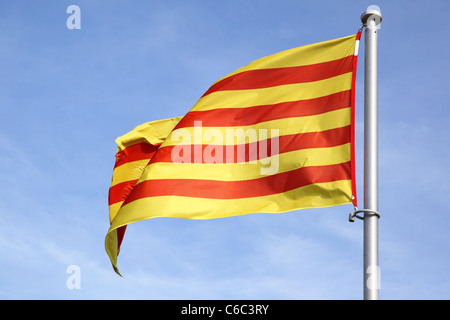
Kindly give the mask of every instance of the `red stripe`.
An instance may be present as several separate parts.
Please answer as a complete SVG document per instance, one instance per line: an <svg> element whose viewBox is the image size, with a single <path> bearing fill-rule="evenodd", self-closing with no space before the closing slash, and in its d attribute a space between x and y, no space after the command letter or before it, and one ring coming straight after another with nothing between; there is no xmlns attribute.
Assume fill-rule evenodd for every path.
<svg viewBox="0 0 450 320"><path fill-rule="evenodd" d="M228 127L252 125L257 123L285 118L316 115L344 108L350 107L351 101L351 90L347 90L322 97L311 99L296 101L285 102L271 105L266 105L243 108L224 108L202 111L191 111L187 113L177 125L175 129L186 127L194 127L194 121L202 121L202 126L209 127Z"/></svg>
<svg viewBox="0 0 450 320"><path fill-rule="evenodd" d="M162 196L180 196L200 198L221 199L238 199L263 196L281 193L301 187L313 184L320 183L351 179L351 166L350 162L346 162L340 164L325 166L305 167L290 171L260 178L251 180L231 181L204 180L194 179L173 179L147 180L142 182L137 185L124 203L124 205L136 200L149 197Z"/></svg>
<svg viewBox="0 0 450 320"><path fill-rule="evenodd" d="M209 88L203 96L219 91L230 90L234 90L257 89L289 84L310 82L317 81L337 76L341 74L347 73L352 71L352 55L341 59L321 63L302 66L279 68L251 70L245 71L226 78L216 83Z"/></svg>
<svg viewBox="0 0 450 320"><path fill-rule="evenodd" d="M352 73L352 77L351 110L351 161L352 183L352 187L353 205L357 208L357 198L356 177L356 172L355 165L356 161L355 154L355 104L356 80L357 66L358 56L357 55L353 57ZM360 40L362 31L361 30L357 33L355 41Z"/></svg>
<svg viewBox="0 0 450 320"><path fill-rule="evenodd" d="M127 225L123 225L125 226L122 226L117 229L118 245L118 250L117 255L118 255L120 251L120 247L123 240Z"/></svg>
<svg viewBox="0 0 450 320"><path fill-rule="evenodd" d="M110 187L109 192L108 198L109 202L109 205L122 201L125 201L128 196L131 192L138 180L138 179L134 180L131 180L120 183Z"/></svg>
<svg viewBox="0 0 450 320"><path fill-rule="evenodd" d="M116 160L114 168L116 168L126 163L141 160L150 159L159 147L159 145L152 145L148 143L144 142L133 145L127 147L116 154Z"/></svg>
<svg viewBox="0 0 450 320"><path fill-rule="evenodd" d="M183 147L183 150L190 151L190 160L186 163L214 163L209 159L204 157L205 154L210 156L212 148L214 150L213 156L217 163L238 163L247 162L251 160L258 160L273 155L271 152L272 148L272 140L269 133L269 139L248 144L223 146L224 145L188 145ZM278 148L275 154L304 149L313 148L321 148L332 147L349 143L351 134L350 126L337 128L323 131L287 135L278 137ZM159 149L152 159L150 163L163 162L172 162L172 152L176 152L175 157L183 157L182 151L174 146L166 146ZM230 154L233 155L233 159L227 158ZM266 149L262 152L258 148ZM250 158L251 151L254 156Z"/></svg>

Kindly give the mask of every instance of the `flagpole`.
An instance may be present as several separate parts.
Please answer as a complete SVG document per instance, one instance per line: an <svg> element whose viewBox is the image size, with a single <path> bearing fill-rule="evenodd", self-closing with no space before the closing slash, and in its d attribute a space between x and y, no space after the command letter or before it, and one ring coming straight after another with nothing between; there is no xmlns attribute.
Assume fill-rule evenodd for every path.
<svg viewBox="0 0 450 320"><path fill-rule="evenodd" d="M361 20L365 27L365 84L364 97L365 113L364 126L365 130L364 139L364 300L379 300L380 279L378 237L378 222L379 218L378 209L378 101L378 32L382 17L380 10L378 6L369 6L365 12L361 15Z"/></svg>

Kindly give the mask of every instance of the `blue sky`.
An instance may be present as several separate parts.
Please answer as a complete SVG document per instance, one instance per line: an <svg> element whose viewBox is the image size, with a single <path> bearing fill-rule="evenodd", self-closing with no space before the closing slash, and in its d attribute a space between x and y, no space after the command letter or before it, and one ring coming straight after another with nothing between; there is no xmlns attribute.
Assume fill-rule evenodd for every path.
<svg viewBox="0 0 450 320"><path fill-rule="evenodd" d="M449 171L449 46L450 23L447 17L449 1L290 1L286 0L246 1L22 1L1 1L0 8L0 255L0 299L362 299L363 222L348 223L351 205L278 214L257 214L214 220L196 221L160 218L132 224L128 228L118 261L123 279L114 273L104 249L104 239L109 225L107 199L116 149L115 138L148 121L184 115L215 80L258 58L294 47L354 34L360 26L360 16L370 4L379 4L384 18L379 35L379 178L381 299L450 299ZM364 44L362 40L357 81L357 178L361 206L363 192L363 62ZM81 7L81 30L68 30L66 8L73 3ZM81 289L69 290L66 284L70 264L80 268Z"/></svg>

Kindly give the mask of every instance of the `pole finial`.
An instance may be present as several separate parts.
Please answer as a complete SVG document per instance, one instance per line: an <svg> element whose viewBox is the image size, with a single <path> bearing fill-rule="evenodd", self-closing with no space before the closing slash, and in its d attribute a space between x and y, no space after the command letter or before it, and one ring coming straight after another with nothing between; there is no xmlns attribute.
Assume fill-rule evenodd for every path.
<svg viewBox="0 0 450 320"><path fill-rule="evenodd" d="M369 19L370 18L374 20L375 24L376 25L380 24L382 20L382 15L379 6L375 5L370 5L366 10L361 16L361 20L363 24L367 26L367 23Z"/></svg>

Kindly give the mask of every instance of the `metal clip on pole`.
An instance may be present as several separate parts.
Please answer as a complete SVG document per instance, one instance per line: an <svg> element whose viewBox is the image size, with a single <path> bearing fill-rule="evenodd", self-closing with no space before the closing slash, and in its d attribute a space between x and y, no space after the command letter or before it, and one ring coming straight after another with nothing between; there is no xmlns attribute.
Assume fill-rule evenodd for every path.
<svg viewBox="0 0 450 320"><path fill-rule="evenodd" d="M378 211L370 209L358 209L351 213L349 215L349 220L350 222L354 222L355 220L355 218L357 218L361 220L364 220L364 217L358 216L358 213L364 212L371 213L379 218L381 217L380 213Z"/></svg>

